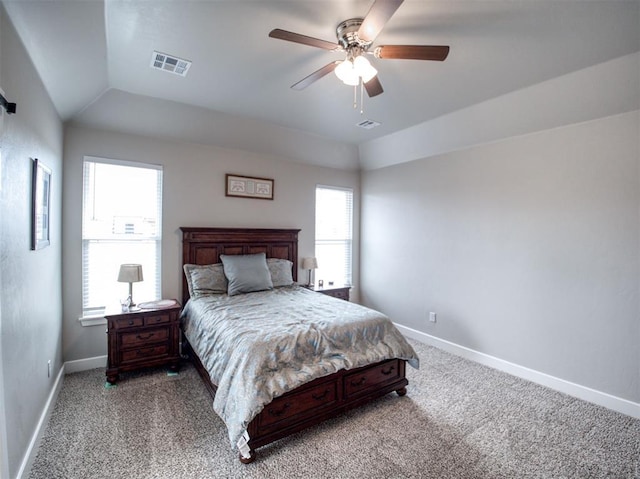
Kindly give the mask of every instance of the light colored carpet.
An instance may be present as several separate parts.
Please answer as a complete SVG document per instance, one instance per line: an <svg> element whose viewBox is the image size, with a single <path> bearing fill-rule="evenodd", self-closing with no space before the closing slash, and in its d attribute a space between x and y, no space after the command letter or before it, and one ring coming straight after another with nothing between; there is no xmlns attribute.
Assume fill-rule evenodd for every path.
<svg viewBox="0 0 640 479"><path fill-rule="evenodd" d="M408 478L640 478L640 421L593 405L412 341L422 361L419 372L408 366L408 395L401 399L394 392L367 406L257 450L259 459L251 465L241 465L229 443L224 425L212 410L210 398L193 367L186 364L178 376L168 376L162 368L124 375L116 388L104 389L104 368L67 375L30 475L31 479L142 478Z"/></svg>

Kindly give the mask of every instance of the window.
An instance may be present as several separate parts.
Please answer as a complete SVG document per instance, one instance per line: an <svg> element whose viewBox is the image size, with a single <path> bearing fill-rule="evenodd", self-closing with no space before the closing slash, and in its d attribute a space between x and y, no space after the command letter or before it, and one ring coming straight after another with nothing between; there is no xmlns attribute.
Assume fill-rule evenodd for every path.
<svg viewBox="0 0 640 479"><path fill-rule="evenodd" d="M325 286L329 280L338 284L352 285L352 245L353 201L353 190L344 188L324 186L316 186L316 202L315 253L318 263L318 268L315 273L315 278L324 280Z"/></svg>
<svg viewBox="0 0 640 479"><path fill-rule="evenodd" d="M86 157L84 163L82 245L82 283L83 317L101 315L106 307L126 298L128 294L128 283L117 283L119 268L122 263L136 263L142 265L144 281L133 284L133 297L135 303L161 298L161 219L162 197L162 166Z"/></svg>

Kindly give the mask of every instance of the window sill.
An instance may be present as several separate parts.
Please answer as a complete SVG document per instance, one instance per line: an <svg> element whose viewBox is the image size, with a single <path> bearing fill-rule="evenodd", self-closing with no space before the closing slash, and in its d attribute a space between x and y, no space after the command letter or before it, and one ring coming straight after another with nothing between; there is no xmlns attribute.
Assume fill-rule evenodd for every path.
<svg viewBox="0 0 640 479"><path fill-rule="evenodd" d="M95 326L106 325L107 322L103 315L95 315L87 316L83 316L78 318L78 322L79 321L83 327Z"/></svg>

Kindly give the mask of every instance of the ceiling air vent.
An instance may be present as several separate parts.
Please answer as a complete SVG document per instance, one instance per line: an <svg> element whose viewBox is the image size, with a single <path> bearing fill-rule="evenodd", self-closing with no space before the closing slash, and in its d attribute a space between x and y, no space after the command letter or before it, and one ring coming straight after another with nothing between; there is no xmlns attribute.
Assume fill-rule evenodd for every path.
<svg viewBox="0 0 640 479"><path fill-rule="evenodd" d="M154 51L152 55L150 66L153 68L176 74L185 77L191 65L191 61L183 59L160 52Z"/></svg>
<svg viewBox="0 0 640 479"><path fill-rule="evenodd" d="M360 122L355 125L357 126L364 129L371 129L376 127L380 125L380 123L372 120L367 119Z"/></svg>

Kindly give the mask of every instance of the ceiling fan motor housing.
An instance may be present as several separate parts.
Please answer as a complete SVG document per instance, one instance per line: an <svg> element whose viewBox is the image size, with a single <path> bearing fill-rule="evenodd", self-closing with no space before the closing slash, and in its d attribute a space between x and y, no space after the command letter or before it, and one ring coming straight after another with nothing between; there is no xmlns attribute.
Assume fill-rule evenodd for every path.
<svg viewBox="0 0 640 479"><path fill-rule="evenodd" d="M363 18L353 18L344 21L339 24L336 29L336 34L338 41L343 48L348 51L356 49L363 52L367 50L373 41L365 41L359 38L358 31L364 20Z"/></svg>

